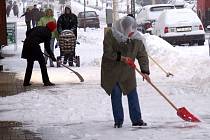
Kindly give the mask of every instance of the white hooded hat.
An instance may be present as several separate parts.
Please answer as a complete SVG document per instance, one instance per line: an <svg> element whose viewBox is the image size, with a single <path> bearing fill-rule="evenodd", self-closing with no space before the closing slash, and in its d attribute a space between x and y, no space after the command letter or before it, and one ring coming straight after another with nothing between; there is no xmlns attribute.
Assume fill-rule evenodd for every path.
<svg viewBox="0 0 210 140"><path fill-rule="evenodd" d="M124 17L116 21L113 25L112 29L113 35L119 43L120 42L125 42L129 39L141 39L141 36L137 30L137 25L136 21L133 17L127 16ZM127 36L131 33L133 32L132 36L130 37Z"/></svg>

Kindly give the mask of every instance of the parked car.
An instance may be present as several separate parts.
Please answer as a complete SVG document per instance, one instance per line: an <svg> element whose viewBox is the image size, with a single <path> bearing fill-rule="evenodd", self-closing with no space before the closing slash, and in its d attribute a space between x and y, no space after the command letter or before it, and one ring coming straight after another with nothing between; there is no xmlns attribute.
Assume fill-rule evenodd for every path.
<svg viewBox="0 0 210 140"><path fill-rule="evenodd" d="M188 43L191 45L195 43L198 43L198 45L204 45L205 39L205 34L202 23L201 22L196 13L194 12L190 9L186 8L182 9L176 9L165 11L160 15L153 29L153 34L159 36L164 39L168 42L174 45L178 45Z"/></svg>
<svg viewBox="0 0 210 140"><path fill-rule="evenodd" d="M174 5L168 4L156 4L154 5L148 5L144 6L141 10L137 15L136 19L138 26L140 26L142 28L142 32L144 33L148 31L148 29L152 28L153 23L156 22L156 21L160 15L164 10L173 9L175 8Z"/></svg>
<svg viewBox="0 0 210 140"><path fill-rule="evenodd" d="M87 11L86 10L85 15L84 17L84 12L79 12L78 17L78 27L80 28L84 28L84 26L92 28L100 28L100 26L99 17L95 11Z"/></svg>

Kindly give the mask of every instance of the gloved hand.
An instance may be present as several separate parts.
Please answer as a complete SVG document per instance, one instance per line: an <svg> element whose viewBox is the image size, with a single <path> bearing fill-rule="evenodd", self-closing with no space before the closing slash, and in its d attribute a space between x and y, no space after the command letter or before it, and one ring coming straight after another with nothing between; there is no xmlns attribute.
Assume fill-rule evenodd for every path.
<svg viewBox="0 0 210 140"><path fill-rule="evenodd" d="M136 67L136 65L135 65L133 60L132 59L128 57L126 61L126 62L131 68L135 69Z"/></svg>
<svg viewBox="0 0 210 140"><path fill-rule="evenodd" d="M54 55L51 56L52 61L56 62L56 59Z"/></svg>
<svg viewBox="0 0 210 140"><path fill-rule="evenodd" d="M122 56L121 58L123 62L129 65L130 67L135 69L136 67L136 65L135 65L133 60L129 57L124 57Z"/></svg>
<svg viewBox="0 0 210 140"><path fill-rule="evenodd" d="M144 79L150 83L151 83L151 80L148 74L144 73L141 72L143 79L144 82Z"/></svg>

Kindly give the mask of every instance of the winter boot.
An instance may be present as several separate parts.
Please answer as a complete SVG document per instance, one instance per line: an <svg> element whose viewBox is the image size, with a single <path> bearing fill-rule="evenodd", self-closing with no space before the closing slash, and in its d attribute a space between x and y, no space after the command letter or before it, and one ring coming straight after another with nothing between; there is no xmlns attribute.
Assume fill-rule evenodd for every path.
<svg viewBox="0 0 210 140"><path fill-rule="evenodd" d="M44 86L54 86L55 84L50 82L46 82L45 84L44 82Z"/></svg>
<svg viewBox="0 0 210 140"><path fill-rule="evenodd" d="M114 128L122 128L122 124L120 123L115 123L114 126Z"/></svg>
<svg viewBox="0 0 210 140"><path fill-rule="evenodd" d="M27 87L25 86L31 86L33 84L29 83L23 83L23 86Z"/></svg>
<svg viewBox="0 0 210 140"><path fill-rule="evenodd" d="M50 63L50 67L54 67L54 65L51 61Z"/></svg>
<svg viewBox="0 0 210 140"><path fill-rule="evenodd" d="M147 122L146 124L143 120L141 120L137 122L132 124L133 127L136 127L147 126Z"/></svg>

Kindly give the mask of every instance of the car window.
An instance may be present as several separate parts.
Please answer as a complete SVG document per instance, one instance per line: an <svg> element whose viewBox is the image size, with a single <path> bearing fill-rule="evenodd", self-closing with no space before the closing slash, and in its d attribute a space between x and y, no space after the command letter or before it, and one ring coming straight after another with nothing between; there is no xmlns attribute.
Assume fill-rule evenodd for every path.
<svg viewBox="0 0 210 140"><path fill-rule="evenodd" d="M85 15L87 17L96 17L96 13L91 11L92 12L86 12ZM79 17L84 17L84 12L80 13L79 12Z"/></svg>
<svg viewBox="0 0 210 140"><path fill-rule="evenodd" d="M168 9L174 9L174 6L160 6L156 7L152 7L151 6L150 11L162 11Z"/></svg>

